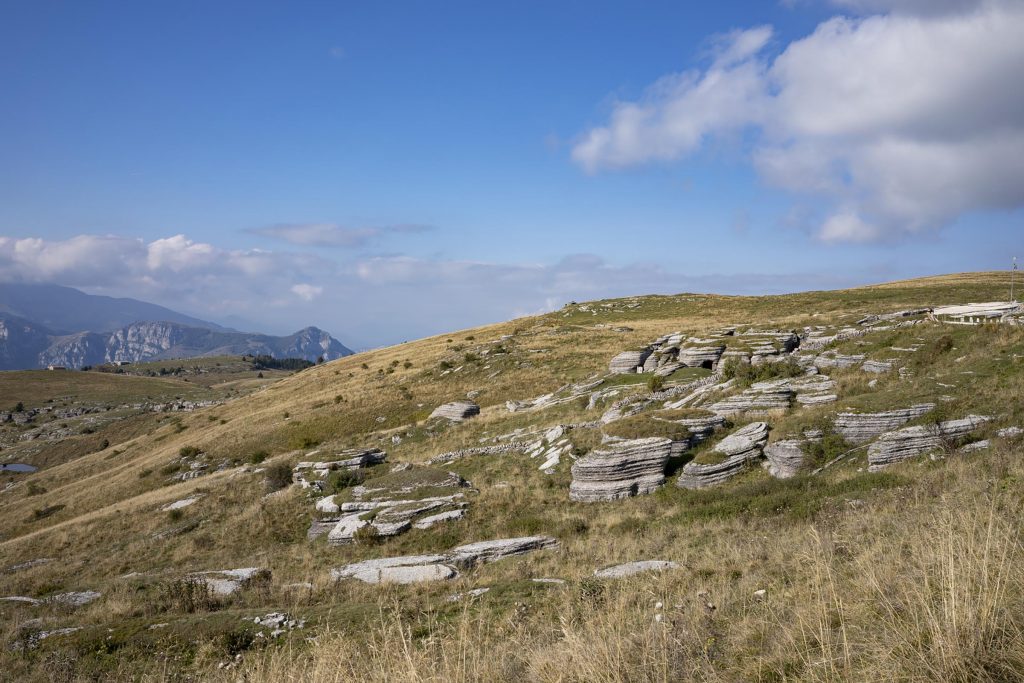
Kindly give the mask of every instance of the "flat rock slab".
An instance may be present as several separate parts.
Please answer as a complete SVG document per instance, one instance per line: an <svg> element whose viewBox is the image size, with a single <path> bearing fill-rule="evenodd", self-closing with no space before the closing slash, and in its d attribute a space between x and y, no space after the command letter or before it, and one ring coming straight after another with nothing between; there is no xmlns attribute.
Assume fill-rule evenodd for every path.
<svg viewBox="0 0 1024 683"><path fill-rule="evenodd" d="M679 565L675 562L662 560L647 560L626 563L598 570L594 572L594 576L598 578L621 578L647 572L678 569Z"/></svg>
<svg viewBox="0 0 1024 683"><path fill-rule="evenodd" d="M196 573L191 575L205 582L209 588L214 594L223 596L230 595L238 591L248 582L257 576L264 574L269 576L270 571L264 568L251 567L226 570L216 570Z"/></svg>
<svg viewBox="0 0 1024 683"><path fill-rule="evenodd" d="M440 513L425 517L413 523L413 527L417 529L428 529L439 523L461 519L467 511L463 508Z"/></svg>
<svg viewBox="0 0 1024 683"><path fill-rule="evenodd" d="M17 602L34 605L39 604L41 601L35 598L24 596L6 596L4 597L0 597L0 601Z"/></svg>
<svg viewBox="0 0 1024 683"><path fill-rule="evenodd" d="M532 536L525 537L477 542L453 548L448 555L452 562L459 566L472 566L477 564L495 562L510 556L520 555L535 551L553 548L559 546L557 539L546 536Z"/></svg>
<svg viewBox="0 0 1024 683"><path fill-rule="evenodd" d="M160 507L161 511L171 511L181 509L190 506L199 501L202 497L202 495L196 495L176 501Z"/></svg>
<svg viewBox="0 0 1024 683"><path fill-rule="evenodd" d="M82 606L94 601L101 597L101 593L94 591L81 591L77 592L70 592L53 595L46 598L46 602L63 604L76 607Z"/></svg>
<svg viewBox="0 0 1024 683"><path fill-rule="evenodd" d="M446 555L418 555L368 560L351 564L331 571L331 577L336 580L344 578L353 578L363 582L372 584L387 583L407 584L452 579L458 575L457 570L445 563L447 559Z"/></svg>
<svg viewBox="0 0 1024 683"><path fill-rule="evenodd" d="M478 564L493 562L509 557L539 550L556 547L559 543L553 537L536 536L480 542L457 547L444 554L403 556L362 561L331 570L332 579L352 578L368 583L395 583L406 584L453 579L458 575L458 568L468 568Z"/></svg>
<svg viewBox="0 0 1024 683"><path fill-rule="evenodd" d="M480 414L480 407L474 401L456 401L439 406L433 410L429 417L432 418L442 418L456 423Z"/></svg>

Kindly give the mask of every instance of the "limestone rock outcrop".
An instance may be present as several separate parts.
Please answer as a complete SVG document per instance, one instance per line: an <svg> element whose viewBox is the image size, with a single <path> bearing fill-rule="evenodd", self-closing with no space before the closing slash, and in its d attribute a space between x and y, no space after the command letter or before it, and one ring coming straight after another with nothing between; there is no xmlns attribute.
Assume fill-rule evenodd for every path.
<svg viewBox="0 0 1024 683"><path fill-rule="evenodd" d="M259 577L270 578L270 570L257 567L249 567L227 570L218 570L202 572L191 575L191 577L204 582L213 594L225 596L232 594L240 590L248 584Z"/></svg>
<svg viewBox="0 0 1024 683"><path fill-rule="evenodd" d="M871 360L865 360L861 366L862 371L876 374L880 374L890 372L893 370L893 363L891 362Z"/></svg>
<svg viewBox="0 0 1024 683"><path fill-rule="evenodd" d="M786 410L791 406L797 392L787 386L777 385L755 388L753 386L737 394L722 399L710 405L707 409L717 414L724 415L735 415L746 412L765 412L773 410Z"/></svg>
<svg viewBox="0 0 1024 683"><path fill-rule="evenodd" d="M447 555L451 562L459 567L470 567L480 564L495 562L506 558L536 551L555 548L559 545L557 539L547 536L530 536L524 537L483 541L459 546L450 550Z"/></svg>
<svg viewBox="0 0 1024 683"><path fill-rule="evenodd" d="M992 418L985 416L971 415L963 419L951 420L932 425L921 425L904 428L884 434L868 448L869 471L876 472L892 464L934 451L941 450L956 439L967 435Z"/></svg>
<svg viewBox="0 0 1024 683"><path fill-rule="evenodd" d="M683 488L694 489L706 488L723 482L739 473L748 463L762 455L762 450L768 438L769 426L763 422L755 422L741 428L721 441L712 449L712 453L722 456L718 462L704 464L693 462L687 463L677 481L677 485Z"/></svg>
<svg viewBox="0 0 1024 683"><path fill-rule="evenodd" d="M625 351L618 354L610 361L609 368L609 372L613 374L622 374L635 373L638 367L642 366L651 353L650 348L637 351Z"/></svg>
<svg viewBox="0 0 1024 683"><path fill-rule="evenodd" d="M806 461L806 455L803 449L806 439L785 439L768 444L764 449L764 454L766 458L766 468L772 476L782 479L794 477L799 473Z"/></svg>
<svg viewBox="0 0 1024 683"><path fill-rule="evenodd" d="M608 445L581 458L574 463L571 469L573 479L570 488L570 500L588 502L614 500L653 492L665 482L665 468L671 452L672 443L668 438L650 438L625 440Z"/></svg>
<svg viewBox="0 0 1024 683"><path fill-rule="evenodd" d="M337 453L337 459L329 461L299 461L293 469L293 481L303 488L309 488L322 489L322 480L326 478L330 472L343 469L350 471L386 462L387 453L378 448L371 449L351 449Z"/></svg>
<svg viewBox="0 0 1024 683"><path fill-rule="evenodd" d="M467 400L462 401L456 401L444 404L434 409L429 416L430 419L436 418L440 418L455 422L459 422L480 414L480 407L475 402Z"/></svg>
<svg viewBox="0 0 1024 683"><path fill-rule="evenodd" d="M934 403L916 404L908 408L872 413L838 413L834 419L834 429L847 441L853 444L864 443L873 439L881 434L895 429L914 419L922 416L936 407Z"/></svg>
<svg viewBox="0 0 1024 683"><path fill-rule="evenodd" d="M829 351L817 356L814 360L814 365L820 369L836 368L841 369L846 369L858 366L865 361L866 356L862 354L854 355L845 355L839 354L833 351Z"/></svg>
<svg viewBox="0 0 1024 683"><path fill-rule="evenodd" d="M598 570L593 573L595 577L604 579L629 577L640 573L678 569L679 565L675 562L662 560L645 560L626 563Z"/></svg>
<svg viewBox="0 0 1024 683"><path fill-rule="evenodd" d="M419 556L405 556L364 561L351 564L331 571L331 577L335 580L351 578L370 584L391 583L408 584L451 579L458 575L457 569L446 563L446 555L421 555Z"/></svg>
<svg viewBox="0 0 1024 683"><path fill-rule="evenodd" d="M528 553L558 547L558 540L545 535L478 542L457 547L443 554L393 557L356 562L331 571L331 577L335 580L351 578L368 583L394 583L405 584L452 579L458 576L458 568L467 569L480 564L488 563Z"/></svg>

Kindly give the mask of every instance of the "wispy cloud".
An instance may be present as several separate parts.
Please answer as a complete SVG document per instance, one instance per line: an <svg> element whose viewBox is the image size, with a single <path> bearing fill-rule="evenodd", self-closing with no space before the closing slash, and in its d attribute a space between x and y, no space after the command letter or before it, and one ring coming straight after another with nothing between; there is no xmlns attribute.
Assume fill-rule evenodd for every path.
<svg viewBox="0 0 1024 683"><path fill-rule="evenodd" d="M253 234L279 239L295 245L304 246L355 248L363 247L389 236L415 234L434 230L433 226L418 224L402 224L378 226L352 227L331 223L303 223L299 224L280 224L249 230Z"/></svg>
<svg viewBox="0 0 1024 683"><path fill-rule="evenodd" d="M106 235L82 235L65 240L0 237L0 281L46 282L82 288L91 292L145 299L216 321L238 316L261 323L267 331L287 332L310 324L319 325L343 338L370 344L388 343L556 309L569 301L653 293L692 291L759 294L855 284L858 275L813 272L690 275L669 270L652 263L612 264L593 254L575 254L550 263L517 263L376 255L335 262L315 253L253 249L225 249L179 235L149 241Z"/></svg>
<svg viewBox="0 0 1024 683"><path fill-rule="evenodd" d="M1024 199L1024 91L1016 86L1024 67L1024 4L1017 0L834 0L830 3L868 16L832 18L820 24L810 35L785 45L778 55L770 54L771 30L762 26L716 39L710 67L661 77L638 100L615 103L606 124L585 131L572 150L572 158L588 172L675 161L699 151L711 137L744 135L750 142L750 161L764 181L821 205L816 236L827 242L875 242L927 235L971 211L1022 207Z"/></svg>

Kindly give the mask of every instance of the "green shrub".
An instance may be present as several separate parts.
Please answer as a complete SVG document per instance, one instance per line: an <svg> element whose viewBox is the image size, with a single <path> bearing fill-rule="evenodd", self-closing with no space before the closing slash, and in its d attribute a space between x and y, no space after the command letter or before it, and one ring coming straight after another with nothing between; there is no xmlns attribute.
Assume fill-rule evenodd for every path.
<svg viewBox="0 0 1024 683"><path fill-rule="evenodd" d="M353 539L357 545L374 545L382 541L382 539L377 528L371 524L366 524L355 531L353 535Z"/></svg>
<svg viewBox="0 0 1024 683"><path fill-rule="evenodd" d="M188 458L195 457L201 454L202 452L200 449L194 446L184 446L179 449L179 456L183 458Z"/></svg>
<svg viewBox="0 0 1024 683"><path fill-rule="evenodd" d="M646 383L649 390L653 393L661 391L665 385L665 377L654 374L650 374Z"/></svg>
<svg viewBox="0 0 1024 683"><path fill-rule="evenodd" d="M194 577L185 577L185 578L169 581L160 586L156 603L157 607L162 611L172 611L188 613L211 611L217 608L218 604L209 586L204 580Z"/></svg>
<svg viewBox="0 0 1024 683"><path fill-rule="evenodd" d="M250 464L256 465L262 463L265 459L270 456L266 450L258 450L250 455L248 460Z"/></svg>
<svg viewBox="0 0 1024 683"><path fill-rule="evenodd" d="M274 492L283 489L292 483L292 470L286 463L278 463L269 467L266 471L266 488L267 492Z"/></svg>
<svg viewBox="0 0 1024 683"><path fill-rule="evenodd" d="M805 370L791 357L781 361L754 366L748 363L744 363L736 359L730 359L723 365L723 378L728 379L735 379L740 386L749 386L753 383L775 379L798 377L805 374Z"/></svg>
<svg viewBox="0 0 1024 683"><path fill-rule="evenodd" d="M326 491L329 496L332 493L338 493L348 488L362 484L366 478L365 472L361 470L339 470L331 473L328 477Z"/></svg>

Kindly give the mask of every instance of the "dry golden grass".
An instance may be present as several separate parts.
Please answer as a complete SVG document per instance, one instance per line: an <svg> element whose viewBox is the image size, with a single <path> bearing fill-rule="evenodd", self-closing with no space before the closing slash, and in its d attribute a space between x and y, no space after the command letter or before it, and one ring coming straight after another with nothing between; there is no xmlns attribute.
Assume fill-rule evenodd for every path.
<svg viewBox="0 0 1024 683"><path fill-rule="evenodd" d="M0 496L0 568L44 556L57 561L0 577L0 595L98 589L104 598L75 612L0 603L6 644L26 620L39 617L47 628L75 624L84 629L24 655L0 654L0 670L19 680L238 680L351 680L700 681L977 680L1011 680L1022 675L1022 574L1016 500L1024 498L1020 444L945 463L914 462L889 475L865 475L851 458L816 479L782 483L754 470L720 491L695 493L669 487L653 496L589 506L567 503L568 461L551 477L522 455L469 458L449 466L474 483L469 514L462 522L397 537L377 546L330 547L304 540L313 506L297 488L265 497L262 474L244 462L258 450L270 455L259 467L293 463L317 448L326 456L344 447L382 446L392 461L416 462L508 432L593 420L601 413L573 403L537 412L508 414L504 401L534 397L603 371L611 355L676 329L699 333L728 324L792 327L927 303L998 298L1001 273L932 279L900 286L758 298L691 295L644 298L636 309L613 303L597 317L576 308L360 354L298 373L223 406L165 420L110 446L32 474ZM862 372L833 373L850 405L910 400L916 392L950 392L964 405L997 413L1002 424L1024 422L1018 332L977 330L978 346L959 350L905 384L886 376L872 392ZM561 548L479 568L443 585L386 588L328 581L328 568L370 557L429 552L480 539L538 533L555 535ZM156 599L162 585L190 571L264 565L275 575L270 593L244 593L208 611L188 615L166 609ZM226 640L246 617L283 609L308 616L310 627L276 643L246 649L241 668L217 669L232 656ZM681 571L602 584L591 577L595 568L650 557L677 561ZM424 422L430 408L479 390L482 416L453 427ZM187 446L197 447L215 472L195 480L171 484L161 471ZM818 420L829 407L772 417L775 438ZM175 519L159 507L195 493L204 496ZM492 590L473 602L448 603L447 595L482 586ZM44 520L33 519L33 510L56 502L66 507ZM532 583L531 578L563 577L564 586ZM47 488L45 495L29 495L27 481ZM311 582L311 589L285 590L293 582ZM752 597L764 587L768 600Z"/></svg>

